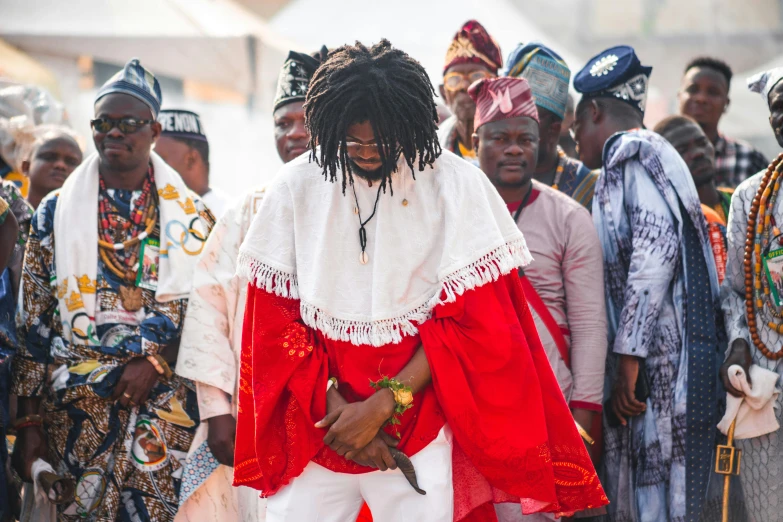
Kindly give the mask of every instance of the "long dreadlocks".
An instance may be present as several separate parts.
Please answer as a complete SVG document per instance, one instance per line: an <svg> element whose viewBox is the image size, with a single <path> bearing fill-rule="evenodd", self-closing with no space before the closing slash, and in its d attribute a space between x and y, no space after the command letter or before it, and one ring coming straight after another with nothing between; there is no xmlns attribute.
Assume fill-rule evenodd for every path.
<svg viewBox="0 0 783 522"><path fill-rule="evenodd" d="M388 40L384 39L369 49L359 42L341 47L328 54L328 58L318 69L311 80L304 107L307 127L310 135L311 158L322 168L325 179L335 182L338 164L342 172L342 189L345 194L348 176L353 181L348 164L346 133L349 125L366 121L371 123L382 163L381 187L384 191L388 183L391 190L391 175L401 152L412 172L418 155L418 171L430 166L442 152L437 137L437 115L433 87L425 70L417 61L402 51L394 48Z"/></svg>

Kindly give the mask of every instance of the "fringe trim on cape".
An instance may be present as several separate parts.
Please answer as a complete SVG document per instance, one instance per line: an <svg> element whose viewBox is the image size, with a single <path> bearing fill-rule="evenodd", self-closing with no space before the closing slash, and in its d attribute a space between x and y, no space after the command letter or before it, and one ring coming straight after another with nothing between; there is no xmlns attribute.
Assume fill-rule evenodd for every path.
<svg viewBox="0 0 783 522"><path fill-rule="evenodd" d="M306 301L300 301L301 316L305 324L320 331L329 339L377 347L401 342L403 337L418 334L418 325L429 319L435 306L454 301L465 292L492 282L520 267L526 266L533 260L522 238L500 246L468 265L452 273L441 281L440 290L423 304L398 317L374 321L355 321L336 318ZM246 254L240 254L238 271L258 288L282 297L299 299L296 275L284 273L265 264Z"/></svg>
<svg viewBox="0 0 783 522"><path fill-rule="evenodd" d="M237 270L238 274L253 284L258 288L279 296L292 299L299 299L298 282L296 274L288 273L281 271L259 261L247 253L240 252L238 260L238 265Z"/></svg>

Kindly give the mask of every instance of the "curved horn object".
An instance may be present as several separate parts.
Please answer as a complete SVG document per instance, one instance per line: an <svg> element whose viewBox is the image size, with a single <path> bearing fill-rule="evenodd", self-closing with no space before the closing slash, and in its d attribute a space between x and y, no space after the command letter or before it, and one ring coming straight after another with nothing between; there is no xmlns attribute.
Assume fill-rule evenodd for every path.
<svg viewBox="0 0 783 522"><path fill-rule="evenodd" d="M398 467L401 470L405 477L416 492L422 495L426 495L426 491L419 489L414 466L409 458L399 450L389 446L389 450Z"/></svg>

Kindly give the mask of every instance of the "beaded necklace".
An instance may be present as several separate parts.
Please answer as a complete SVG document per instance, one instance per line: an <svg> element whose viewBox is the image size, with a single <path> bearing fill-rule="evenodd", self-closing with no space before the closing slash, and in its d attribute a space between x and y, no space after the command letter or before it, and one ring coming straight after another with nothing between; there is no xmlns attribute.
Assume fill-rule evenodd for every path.
<svg viewBox="0 0 783 522"><path fill-rule="evenodd" d="M559 185L564 169L566 157L565 153L562 149L558 149L558 164L552 186L552 189L559 190Z"/></svg>
<svg viewBox="0 0 783 522"><path fill-rule="evenodd" d="M123 308L134 313L142 307L142 289L135 286L138 267L138 259L141 242L151 234L157 221L158 207L157 196L154 192L154 175L151 165L138 198L128 220L121 223L117 220L118 210L112 202L102 176L99 180L101 195L99 202L99 255L105 266L124 283L119 290ZM120 234L128 238L118 243L114 243L114 234Z"/></svg>
<svg viewBox="0 0 783 522"><path fill-rule="evenodd" d="M746 315L752 342L767 359L776 360L783 358L783 350L772 353L761 340L758 330L758 315L766 312L770 319L766 322L767 326L783 336L783 323L775 321L775 317L781 318L782 314L775 305L771 297L770 284L762 269L763 258L776 240L780 243L781 233L774 220L773 212L779 191L783 172L783 154L780 154L768 167L752 203L748 219L743 265L744 272Z"/></svg>

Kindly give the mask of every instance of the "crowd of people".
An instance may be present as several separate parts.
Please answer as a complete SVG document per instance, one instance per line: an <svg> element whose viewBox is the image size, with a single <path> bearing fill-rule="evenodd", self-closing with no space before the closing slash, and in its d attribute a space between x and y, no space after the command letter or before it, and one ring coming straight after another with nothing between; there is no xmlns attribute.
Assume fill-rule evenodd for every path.
<svg viewBox="0 0 783 522"><path fill-rule="evenodd" d="M614 46L593 57L575 74L558 52L537 41L518 45L504 62L501 49L482 25L472 19L447 42L439 106L428 74L415 59L387 41L289 54L281 68L273 108L276 149L285 165L268 186L254 188L235 204L209 185L209 143L198 113L166 106L155 74L134 58L98 90L91 125L96 152L84 159L79 137L63 124L35 124L24 138L0 117L0 269L0 520L213 522L246 521L540 521L563 517L616 522L782 521L781 364L783 357L783 203L778 204L783 154L771 162L749 144L720 134L719 122L729 103L732 69L718 58L698 57L686 65L679 93L679 112L647 130L643 124L651 68L628 46ZM769 108L772 131L783 148L783 67L747 80Z"/></svg>

